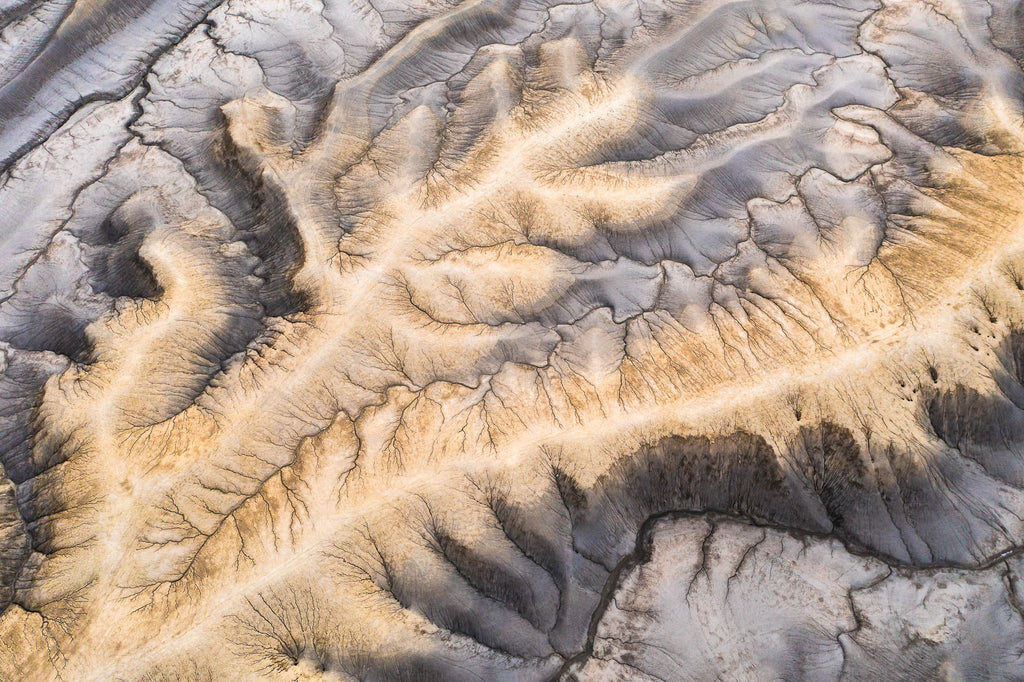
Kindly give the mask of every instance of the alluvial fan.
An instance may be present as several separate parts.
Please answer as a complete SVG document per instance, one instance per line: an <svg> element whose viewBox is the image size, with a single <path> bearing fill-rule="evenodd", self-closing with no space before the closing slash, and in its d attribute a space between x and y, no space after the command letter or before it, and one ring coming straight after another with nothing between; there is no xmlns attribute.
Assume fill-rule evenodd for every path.
<svg viewBox="0 0 1024 682"><path fill-rule="evenodd" d="M1024 4L1009 0L0 0L0 680L1024 680Z"/></svg>

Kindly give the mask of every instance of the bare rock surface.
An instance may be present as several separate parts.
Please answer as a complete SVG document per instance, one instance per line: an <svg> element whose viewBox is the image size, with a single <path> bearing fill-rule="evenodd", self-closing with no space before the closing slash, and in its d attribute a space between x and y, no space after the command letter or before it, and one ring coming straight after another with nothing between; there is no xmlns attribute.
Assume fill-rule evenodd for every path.
<svg viewBox="0 0 1024 682"><path fill-rule="evenodd" d="M1019 598L1020 555L1013 555L979 568L918 570L889 566L873 557L851 553L834 539L750 524L717 515L670 514L649 522L635 552L622 562L595 622L589 650L567 666L565 679L611 680L800 679L877 679L880 673L899 679L1020 679L1024 674L1023 626Z"/></svg>
<svg viewBox="0 0 1024 682"><path fill-rule="evenodd" d="M0 7L0 680L1024 679L1024 643L1024 12L1011 0L409 0L249 0L154 2L10 0Z"/></svg>

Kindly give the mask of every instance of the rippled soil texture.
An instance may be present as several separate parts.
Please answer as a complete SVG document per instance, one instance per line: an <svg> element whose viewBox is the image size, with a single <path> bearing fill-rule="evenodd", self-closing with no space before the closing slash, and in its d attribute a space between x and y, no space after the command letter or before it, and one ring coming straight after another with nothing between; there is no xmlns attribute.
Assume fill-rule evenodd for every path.
<svg viewBox="0 0 1024 682"><path fill-rule="evenodd" d="M1024 680L1024 5L1014 0L5 0L0 7L0 680Z"/></svg>

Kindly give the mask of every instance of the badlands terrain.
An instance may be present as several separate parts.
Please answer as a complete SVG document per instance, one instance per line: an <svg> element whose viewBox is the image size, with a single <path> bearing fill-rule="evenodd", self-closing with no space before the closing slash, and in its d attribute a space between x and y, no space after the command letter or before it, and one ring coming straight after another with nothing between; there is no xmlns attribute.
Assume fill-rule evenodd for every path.
<svg viewBox="0 0 1024 682"><path fill-rule="evenodd" d="M1024 675L1024 4L1005 0L0 0L0 680L1014 680Z"/></svg>

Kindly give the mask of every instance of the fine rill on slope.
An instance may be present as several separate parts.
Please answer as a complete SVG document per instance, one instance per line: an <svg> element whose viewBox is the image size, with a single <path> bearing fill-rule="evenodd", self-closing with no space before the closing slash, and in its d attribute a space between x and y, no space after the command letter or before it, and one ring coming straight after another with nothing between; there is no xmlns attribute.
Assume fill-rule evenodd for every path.
<svg viewBox="0 0 1024 682"><path fill-rule="evenodd" d="M422 679L1024 679L1024 117L1024 14L1013 0L653 1L472 0L445 2L231 0L205 3L59 2L0 4L0 418L0 678L37 680Z"/></svg>

